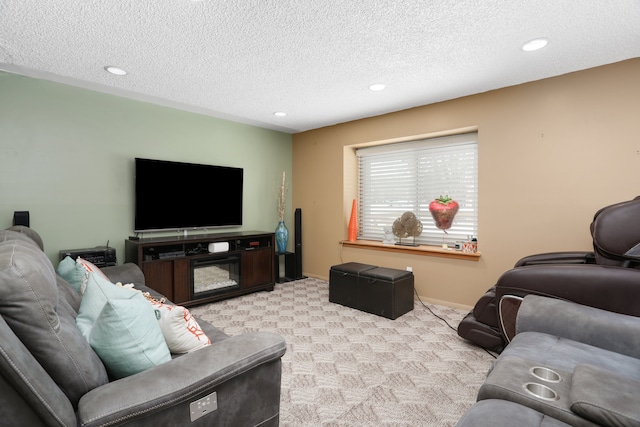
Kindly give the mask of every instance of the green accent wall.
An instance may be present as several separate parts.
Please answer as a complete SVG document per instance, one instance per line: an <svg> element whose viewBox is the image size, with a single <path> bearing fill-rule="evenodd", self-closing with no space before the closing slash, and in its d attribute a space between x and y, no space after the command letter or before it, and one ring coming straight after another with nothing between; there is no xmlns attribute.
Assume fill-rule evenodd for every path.
<svg viewBox="0 0 640 427"><path fill-rule="evenodd" d="M25 210L30 212L30 226L43 237L46 253L57 267L59 250L90 247L108 244L116 249L119 263L124 262L124 240L133 234L134 208L134 158L138 157L238 167L244 168L244 214L242 230L273 231L277 224L276 195L285 170L289 187L292 167L292 138L289 134L78 88L0 71L0 228L11 227L14 211ZM224 200L217 197L216 186L212 183L190 183L188 177L158 177L158 186L165 179L182 179L185 185L198 185L202 187L202 209L224 209ZM292 225L291 193L285 222ZM171 204L172 194L166 194L167 202ZM162 235L147 233L146 237Z"/></svg>

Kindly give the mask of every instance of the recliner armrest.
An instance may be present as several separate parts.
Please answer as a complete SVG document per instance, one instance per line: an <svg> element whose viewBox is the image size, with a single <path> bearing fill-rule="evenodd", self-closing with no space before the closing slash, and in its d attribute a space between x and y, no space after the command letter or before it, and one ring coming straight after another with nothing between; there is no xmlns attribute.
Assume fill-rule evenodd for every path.
<svg viewBox="0 0 640 427"><path fill-rule="evenodd" d="M611 312L566 301L534 295L528 295L524 299L518 311L516 322L516 333L529 332L539 332L572 340L640 359L640 344L637 339L640 334L640 318Z"/></svg>
<svg viewBox="0 0 640 427"><path fill-rule="evenodd" d="M525 296L531 294L559 298L585 305L632 316L640 316L640 286L640 271L633 269L612 266L590 265L540 265L514 268L504 273L498 280L496 287L496 297L498 301L505 295Z"/></svg>
<svg viewBox="0 0 640 427"><path fill-rule="evenodd" d="M112 382L91 391L82 397L79 403L78 416L82 426L96 426L135 420L137 425L199 425L190 421L189 403L218 390L218 399L225 402L218 410L205 416L229 421L229 417L249 416L243 412L255 411L263 402L255 402L257 396L251 396L251 391L258 393L271 393L271 397L279 401L281 367L280 360L287 348L283 337L265 332L256 332L232 337L184 355L138 374ZM222 389L226 383L243 376L237 387L239 393L230 397L223 394L233 394L233 388ZM266 372L259 369L275 362ZM255 370L256 376L247 378Z"/></svg>
<svg viewBox="0 0 640 427"><path fill-rule="evenodd" d="M144 275L139 266L133 263L125 263L121 265L106 267L102 267L101 270L109 279L113 283L119 282L123 284L127 284L131 283L135 284L144 285L145 281Z"/></svg>
<svg viewBox="0 0 640 427"><path fill-rule="evenodd" d="M636 397L640 395L640 382L632 378L609 371L596 366L586 365L578 365L574 370L570 395L571 410L579 415L600 425L609 427L633 425L640 425L640 409Z"/></svg>
<svg viewBox="0 0 640 427"><path fill-rule="evenodd" d="M595 256L593 252L579 251L569 251L567 252L552 252L529 255L520 259L515 263L514 267L527 266L527 265L572 264L595 264Z"/></svg>

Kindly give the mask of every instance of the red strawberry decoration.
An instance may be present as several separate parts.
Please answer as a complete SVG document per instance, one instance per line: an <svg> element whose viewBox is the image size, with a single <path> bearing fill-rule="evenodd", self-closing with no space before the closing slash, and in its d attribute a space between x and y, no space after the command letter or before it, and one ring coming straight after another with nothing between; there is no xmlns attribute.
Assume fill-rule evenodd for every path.
<svg viewBox="0 0 640 427"><path fill-rule="evenodd" d="M452 225L455 216L459 208L459 204L447 195L448 196L442 196L432 201L429 205L429 209L434 220L437 228L443 230L449 229Z"/></svg>

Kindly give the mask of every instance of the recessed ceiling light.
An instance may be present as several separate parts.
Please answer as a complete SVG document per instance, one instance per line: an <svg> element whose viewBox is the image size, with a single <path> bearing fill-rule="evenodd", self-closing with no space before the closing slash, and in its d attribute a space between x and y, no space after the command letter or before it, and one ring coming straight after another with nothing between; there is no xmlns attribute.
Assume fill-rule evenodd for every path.
<svg viewBox="0 0 640 427"><path fill-rule="evenodd" d="M373 91L380 91L385 89L386 87L386 85L382 84L373 84L369 86L369 89Z"/></svg>
<svg viewBox="0 0 640 427"><path fill-rule="evenodd" d="M537 38L539 39L534 39L527 42L522 46L522 50L527 51L534 51L540 49L544 47L548 44L548 40L544 38Z"/></svg>
<svg viewBox="0 0 640 427"><path fill-rule="evenodd" d="M273 114L278 117L284 117L288 114L285 112L274 112Z"/></svg>
<svg viewBox="0 0 640 427"><path fill-rule="evenodd" d="M127 74L127 73L124 69L114 66L105 66L104 69L108 72L112 74L122 76Z"/></svg>

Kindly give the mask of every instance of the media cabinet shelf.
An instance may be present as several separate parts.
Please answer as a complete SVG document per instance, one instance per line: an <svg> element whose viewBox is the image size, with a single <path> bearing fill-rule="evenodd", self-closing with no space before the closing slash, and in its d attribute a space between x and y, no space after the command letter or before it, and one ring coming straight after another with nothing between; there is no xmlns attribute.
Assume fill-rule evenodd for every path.
<svg viewBox="0 0 640 427"><path fill-rule="evenodd" d="M131 262L139 265L145 276L146 285L159 292L176 304L188 306L220 300L262 290L273 290L275 283L275 238L273 232L247 231L226 233L203 234L180 237L156 237L125 240L125 262ZM197 290L202 284L194 283L195 271L200 268L213 270L229 276L213 289ZM224 243L228 243L229 251L208 253L209 243Z"/></svg>

